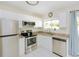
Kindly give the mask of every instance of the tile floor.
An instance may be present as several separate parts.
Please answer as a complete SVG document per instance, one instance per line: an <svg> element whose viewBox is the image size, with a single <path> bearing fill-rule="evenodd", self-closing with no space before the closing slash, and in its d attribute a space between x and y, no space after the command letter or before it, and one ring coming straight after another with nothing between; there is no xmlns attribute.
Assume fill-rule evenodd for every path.
<svg viewBox="0 0 79 59"><path fill-rule="evenodd" d="M23 57L60 57L56 55L42 47L38 47L37 49L26 55Z"/></svg>

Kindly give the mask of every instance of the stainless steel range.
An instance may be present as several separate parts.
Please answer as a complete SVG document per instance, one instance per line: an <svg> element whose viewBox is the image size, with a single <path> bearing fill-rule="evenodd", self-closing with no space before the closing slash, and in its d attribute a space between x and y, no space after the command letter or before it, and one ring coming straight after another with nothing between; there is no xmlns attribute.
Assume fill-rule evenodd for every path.
<svg viewBox="0 0 79 59"><path fill-rule="evenodd" d="M29 53L37 48L37 43L36 36L32 36L34 37L29 37L25 39L25 54Z"/></svg>
<svg viewBox="0 0 79 59"><path fill-rule="evenodd" d="M36 37L30 37L32 38L27 38L27 46L28 46L32 45L36 43Z"/></svg>
<svg viewBox="0 0 79 59"><path fill-rule="evenodd" d="M36 35L33 35L31 30L27 30L29 31L22 32L21 34L24 38L25 36L24 46L25 44L25 50L24 54L25 54L29 53L37 48L37 44Z"/></svg>

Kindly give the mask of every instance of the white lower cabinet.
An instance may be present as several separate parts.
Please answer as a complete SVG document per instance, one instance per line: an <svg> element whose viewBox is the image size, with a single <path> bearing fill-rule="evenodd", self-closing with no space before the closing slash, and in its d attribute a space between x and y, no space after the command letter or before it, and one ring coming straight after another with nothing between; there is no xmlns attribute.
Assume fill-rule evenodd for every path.
<svg viewBox="0 0 79 59"><path fill-rule="evenodd" d="M25 54L24 55L25 50L24 46L25 48L24 43L24 39L26 38L20 38L19 41L19 56L24 56Z"/></svg>
<svg viewBox="0 0 79 59"><path fill-rule="evenodd" d="M39 43L37 43L39 47L41 46L45 48L50 51L52 51L52 37L39 35L37 37L37 42Z"/></svg>
<svg viewBox="0 0 79 59"><path fill-rule="evenodd" d="M40 47L41 46L52 53L54 52L56 55L61 56L67 56L67 41L60 38L58 39L53 39L53 36L48 36L42 35L38 35L37 38L38 46ZM60 39L60 40L59 41L59 39Z"/></svg>

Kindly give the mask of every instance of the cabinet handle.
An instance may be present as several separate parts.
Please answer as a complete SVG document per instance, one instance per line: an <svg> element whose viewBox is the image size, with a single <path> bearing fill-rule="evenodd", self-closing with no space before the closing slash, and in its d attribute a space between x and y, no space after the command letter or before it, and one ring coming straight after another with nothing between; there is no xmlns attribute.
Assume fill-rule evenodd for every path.
<svg viewBox="0 0 79 59"><path fill-rule="evenodd" d="M61 39L59 38L53 37L54 40L63 41L61 42L66 42L66 40L65 39Z"/></svg>

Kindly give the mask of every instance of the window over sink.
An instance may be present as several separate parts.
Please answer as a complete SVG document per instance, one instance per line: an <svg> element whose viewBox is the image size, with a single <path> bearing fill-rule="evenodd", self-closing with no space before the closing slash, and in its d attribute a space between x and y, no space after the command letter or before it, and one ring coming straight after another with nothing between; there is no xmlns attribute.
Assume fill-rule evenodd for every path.
<svg viewBox="0 0 79 59"><path fill-rule="evenodd" d="M59 21L60 20L47 20L49 21L44 21L44 27L45 29L49 29L58 30L60 28Z"/></svg>

